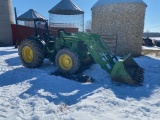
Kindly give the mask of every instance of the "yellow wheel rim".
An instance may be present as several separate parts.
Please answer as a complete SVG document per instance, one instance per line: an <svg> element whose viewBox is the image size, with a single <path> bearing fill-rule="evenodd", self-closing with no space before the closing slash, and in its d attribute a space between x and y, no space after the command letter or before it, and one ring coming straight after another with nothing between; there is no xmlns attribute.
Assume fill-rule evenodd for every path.
<svg viewBox="0 0 160 120"><path fill-rule="evenodd" d="M64 55L61 55L59 59L59 63L60 67L64 70L69 70L72 66L72 61L71 57L66 54L62 54Z"/></svg>
<svg viewBox="0 0 160 120"><path fill-rule="evenodd" d="M29 63L33 61L33 53L32 49L28 46L25 46L22 50L22 56L25 62Z"/></svg>

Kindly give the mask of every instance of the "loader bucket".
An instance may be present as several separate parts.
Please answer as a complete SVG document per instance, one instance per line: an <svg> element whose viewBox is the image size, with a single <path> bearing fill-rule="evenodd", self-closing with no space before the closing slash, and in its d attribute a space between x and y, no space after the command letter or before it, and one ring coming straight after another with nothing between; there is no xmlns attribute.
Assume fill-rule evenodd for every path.
<svg viewBox="0 0 160 120"><path fill-rule="evenodd" d="M119 82L121 82L133 85L142 85L143 83L143 68L140 67L134 60L131 54L130 54L128 55L126 56L128 57L123 58L116 62L116 63L113 68L111 72L111 76L112 80Z"/></svg>

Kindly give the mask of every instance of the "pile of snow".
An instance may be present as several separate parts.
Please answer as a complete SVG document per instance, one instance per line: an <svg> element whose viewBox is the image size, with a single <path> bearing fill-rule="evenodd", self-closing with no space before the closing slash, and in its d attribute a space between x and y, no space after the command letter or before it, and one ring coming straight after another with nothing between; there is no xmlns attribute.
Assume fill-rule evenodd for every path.
<svg viewBox="0 0 160 120"><path fill-rule="evenodd" d="M83 72L95 79L94 83L82 83L67 79L59 76L54 76L50 74L57 69L54 63L52 64L47 60L45 60L43 65L39 68L35 69L29 69L22 66L18 56L17 49L14 49L14 47L0 47L0 120L159 120L160 118L160 79L160 59L152 56L143 56L134 59L141 67L145 69L144 80L144 86L136 86L120 85L115 83L110 80L109 74L105 71L97 64L92 65L89 69Z"/></svg>

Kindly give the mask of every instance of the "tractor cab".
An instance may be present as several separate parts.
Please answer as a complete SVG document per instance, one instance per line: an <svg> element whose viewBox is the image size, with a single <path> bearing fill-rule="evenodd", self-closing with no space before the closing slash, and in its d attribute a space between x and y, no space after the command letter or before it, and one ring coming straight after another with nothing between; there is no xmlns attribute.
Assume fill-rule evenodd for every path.
<svg viewBox="0 0 160 120"><path fill-rule="evenodd" d="M41 19L37 18L39 19L35 19L34 22L34 37L36 37L40 39L42 39L46 42L54 38L55 37L51 36L48 28L48 20Z"/></svg>

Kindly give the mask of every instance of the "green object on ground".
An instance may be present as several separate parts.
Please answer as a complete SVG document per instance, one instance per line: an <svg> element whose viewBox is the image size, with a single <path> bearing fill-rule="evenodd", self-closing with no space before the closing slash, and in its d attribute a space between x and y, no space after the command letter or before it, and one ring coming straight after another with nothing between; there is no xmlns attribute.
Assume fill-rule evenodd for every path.
<svg viewBox="0 0 160 120"><path fill-rule="evenodd" d="M129 84L133 84L142 85L143 83L143 70L133 59L131 54L128 55L124 58L123 58L116 62L116 63L113 68L111 72L111 76L112 80L119 82L127 83Z"/></svg>

